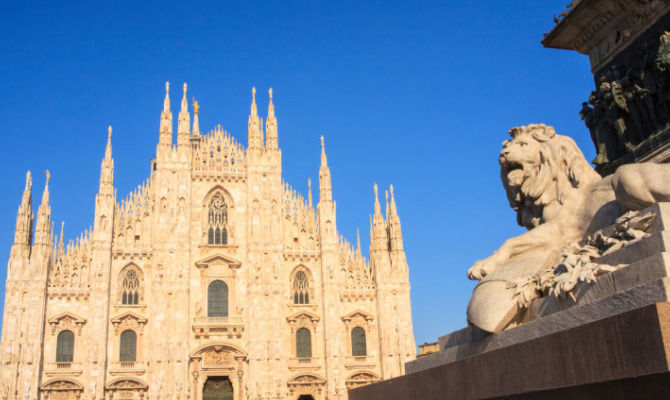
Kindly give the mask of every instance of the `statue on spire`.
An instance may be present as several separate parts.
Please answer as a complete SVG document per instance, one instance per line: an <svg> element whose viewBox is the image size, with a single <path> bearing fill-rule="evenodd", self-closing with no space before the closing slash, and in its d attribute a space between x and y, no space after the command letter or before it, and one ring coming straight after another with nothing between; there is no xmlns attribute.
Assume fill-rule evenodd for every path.
<svg viewBox="0 0 670 400"><path fill-rule="evenodd" d="M275 111L273 101L272 99L273 91L271 87L268 92L269 94L268 115L266 121L266 147L269 149L278 149L278 135L277 120L275 116Z"/></svg>
<svg viewBox="0 0 670 400"><path fill-rule="evenodd" d="M165 86L165 90L166 92L164 102L164 107L163 112L169 112L170 110L169 88L169 81L166 81Z"/></svg>

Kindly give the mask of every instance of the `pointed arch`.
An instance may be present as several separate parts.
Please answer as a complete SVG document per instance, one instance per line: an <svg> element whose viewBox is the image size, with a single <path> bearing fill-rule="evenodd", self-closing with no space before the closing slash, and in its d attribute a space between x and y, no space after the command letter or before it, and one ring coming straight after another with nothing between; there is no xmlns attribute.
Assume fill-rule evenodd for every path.
<svg viewBox="0 0 670 400"><path fill-rule="evenodd" d="M232 196L221 185L217 185L208 192L204 199L203 206L203 228L204 242L209 245L219 246L220 245L228 245L232 239L230 220L230 210L234 207Z"/></svg>
<svg viewBox="0 0 670 400"><path fill-rule="evenodd" d="M294 304L314 304L314 283L311 271L304 265L300 264L294 268L289 277L290 287L290 300Z"/></svg>
<svg viewBox="0 0 670 400"><path fill-rule="evenodd" d="M142 304L144 301L143 294L144 284L143 273L140 267L133 263L127 265L120 271L118 281L118 294L117 303L125 305L133 305Z"/></svg>

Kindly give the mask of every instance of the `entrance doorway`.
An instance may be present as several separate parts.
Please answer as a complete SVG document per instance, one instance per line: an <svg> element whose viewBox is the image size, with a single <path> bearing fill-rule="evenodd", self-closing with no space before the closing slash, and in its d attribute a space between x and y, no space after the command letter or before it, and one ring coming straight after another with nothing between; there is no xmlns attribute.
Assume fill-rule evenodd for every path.
<svg viewBox="0 0 670 400"><path fill-rule="evenodd" d="M297 399L300 400L314 400L313 396L311 395L302 395Z"/></svg>
<svg viewBox="0 0 670 400"><path fill-rule="evenodd" d="M203 388L203 400L233 400L233 388L231 382L227 376L225 377L208 377Z"/></svg>

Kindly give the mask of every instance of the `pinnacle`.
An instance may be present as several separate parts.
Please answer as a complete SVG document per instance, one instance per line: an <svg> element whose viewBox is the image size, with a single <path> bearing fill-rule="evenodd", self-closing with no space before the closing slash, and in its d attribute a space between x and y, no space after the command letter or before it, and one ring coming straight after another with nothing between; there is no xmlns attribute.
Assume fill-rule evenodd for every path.
<svg viewBox="0 0 670 400"><path fill-rule="evenodd" d="M183 95L181 105L181 113L188 112L187 93L187 85L185 82L183 85Z"/></svg>
<svg viewBox="0 0 670 400"><path fill-rule="evenodd" d="M320 137L321 141L321 166L322 168L327 167L327 159L325 151L325 146L324 137L323 135Z"/></svg>
<svg viewBox="0 0 670 400"><path fill-rule="evenodd" d="M25 191L30 191L32 187L32 179L30 170L28 170L26 174L26 178Z"/></svg>
<svg viewBox="0 0 670 400"><path fill-rule="evenodd" d="M170 111L170 107L169 90L169 81L166 81L165 86L166 93L165 94L164 104L164 108L163 112L167 112L166 113Z"/></svg>

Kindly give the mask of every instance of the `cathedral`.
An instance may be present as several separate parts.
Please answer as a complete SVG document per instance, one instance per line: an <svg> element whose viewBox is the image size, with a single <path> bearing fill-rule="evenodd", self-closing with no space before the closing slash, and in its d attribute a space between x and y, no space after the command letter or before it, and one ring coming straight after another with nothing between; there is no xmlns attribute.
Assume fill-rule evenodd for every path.
<svg viewBox="0 0 670 400"><path fill-rule="evenodd" d="M149 177L123 198L116 198L110 126L91 228L66 245L51 218L48 172L37 215L33 214L31 173L27 173L8 264L0 353L0 400L138 400L142 399L245 400L346 400L348 389L404 374L404 363L415 358L408 268L392 186L387 193L384 213L374 186L374 211L371 217L369 261L362 254L359 238L354 246L337 233L336 209L322 136L317 203L313 205L311 186L306 200L282 179L280 146L271 88L265 126L258 114L253 88L246 148L219 126L206 134L200 132L196 101L191 116L184 83L175 146L168 83L166 89L156 151Z"/></svg>

